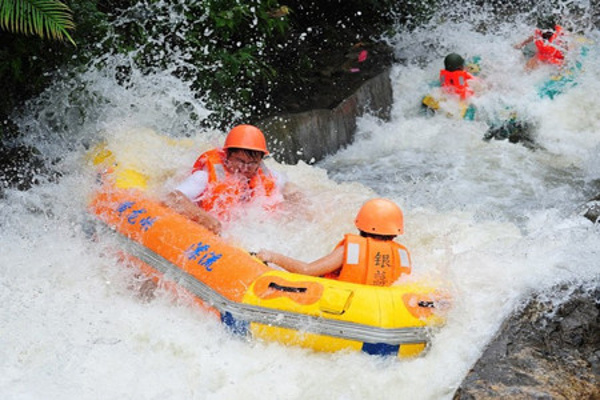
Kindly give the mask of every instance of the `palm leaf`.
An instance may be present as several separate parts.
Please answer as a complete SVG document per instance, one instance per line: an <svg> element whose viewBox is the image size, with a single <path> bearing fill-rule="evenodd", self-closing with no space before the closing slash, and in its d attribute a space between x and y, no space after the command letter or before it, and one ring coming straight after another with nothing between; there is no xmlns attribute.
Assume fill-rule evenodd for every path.
<svg viewBox="0 0 600 400"><path fill-rule="evenodd" d="M76 44L67 30L75 28L72 13L68 6L57 0L0 0L0 28L7 31L29 35L37 35L43 38L50 38L56 40L63 40L67 39L74 45Z"/></svg>

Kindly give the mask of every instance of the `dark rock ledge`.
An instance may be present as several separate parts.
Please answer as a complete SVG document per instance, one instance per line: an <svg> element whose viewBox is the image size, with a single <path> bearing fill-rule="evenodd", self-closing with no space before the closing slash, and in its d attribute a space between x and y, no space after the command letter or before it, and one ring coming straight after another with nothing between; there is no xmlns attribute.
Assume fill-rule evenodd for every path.
<svg viewBox="0 0 600 400"><path fill-rule="evenodd" d="M346 146L353 141L356 128L356 119L366 113L370 113L384 120L389 120L393 97L393 93L388 69L363 83L356 91L332 109L316 109L299 113L294 113L275 115L256 124L269 133L270 147L274 149L274 156L277 161L290 164L294 164L301 160L310 163L316 162Z"/></svg>
<svg viewBox="0 0 600 400"><path fill-rule="evenodd" d="M588 202L586 206L587 206L587 210L584 215L587 218L591 221L595 223L597 223L600 219L600 194L595 197L591 199Z"/></svg>
<svg viewBox="0 0 600 400"><path fill-rule="evenodd" d="M468 374L454 396L454 400L491 399L564 399L569 400L600 399L600 284L592 282L575 288L564 286L554 288L548 292L535 294L529 301L523 310L515 313L504 322L497 336L490 344Z"/></svg>
<svg viewBox="0 0 600 400"><path fill-rule="evenodd" d="M393 99L393 92L390 77L390 69L394 62L393 49L381 42L361 42L344 49L332 49L320 55L321 64L305 77L305 86L300 92L296 92L296 86L293 82L274 93L275 101L283 111L254 123L266 132L270 147L276 160L283 163L294 164L301 160L308 163L314 163L335 152L353 142L356 129L356 119L368 113L389 121Z"/></svg>

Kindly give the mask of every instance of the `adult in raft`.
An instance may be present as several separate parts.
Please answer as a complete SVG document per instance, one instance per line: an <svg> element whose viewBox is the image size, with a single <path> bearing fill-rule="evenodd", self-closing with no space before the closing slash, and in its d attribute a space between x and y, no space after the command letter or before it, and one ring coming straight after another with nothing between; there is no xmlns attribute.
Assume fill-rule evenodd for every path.
<svg viewBox="0 0 600 400"><path fill-rule="evenodd" d="M536 68L541 64L547 64L561 66L564 61L567 44L565 38L564 28L556 23L556 18L552 16L539 19L534 34L529 37L522 42L514 46L517 49L522 49L525 55L529 58L526 64L526 69L532 69Z"/></svg>
<svg viewBox="0 0 600 400"><path fill-rule="evenodd" d="M175 210L209 229L216 234L221 234L222 222L230 220L232 212L238 207L259 199L267 207L272 207L285 200L299 201L299 194L294 185L288 182L284 175L267 168L262 160L269 154L263 132L255 126L245 124L234 127L227 135L223 147L210 150L200 155L193 166L191 175L177 186L167 197L166 203Z"/></svg>
<svg viewBox="0 0 600 400"><path fill-rule="evenodd" d="M268 263L274 263L291 272L340 280L349 282L379 286L389 286L397 280L402 274L411 274L411 261L409 252L406 247L394 241L397 235L403 234L404 228L403 214L400 208L390 200L382 198L368 200L361 208L355 218L355 225L359 231L359 235L353 234L346 234L344 238L331 253L315 261L308 263L268 250L261 250L255 255L261 260Z"/></svg>

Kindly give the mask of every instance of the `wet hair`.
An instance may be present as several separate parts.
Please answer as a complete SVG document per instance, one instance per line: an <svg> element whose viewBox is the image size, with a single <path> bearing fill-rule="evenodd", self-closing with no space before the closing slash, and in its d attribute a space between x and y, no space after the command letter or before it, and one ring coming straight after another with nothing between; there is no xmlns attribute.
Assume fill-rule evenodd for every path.
<svg viewBox="0 0 600 400"><path fill-rule="evenodd" d="M359 230L360 234L361 237L370 238L371 238L382 241L390 241L394 239L397 235L382 235L370 233L362 231Z"/></svg>
<svg viewBox="0 0 600 400"><path fill-rule="evenodd" d="M240 153L240 152L245 154L253 160L262 160L264 156L264 152L256 150L254 150L244 149L240 148L231 147L226 149L226 153L228 157L235 153Z"/></svg>

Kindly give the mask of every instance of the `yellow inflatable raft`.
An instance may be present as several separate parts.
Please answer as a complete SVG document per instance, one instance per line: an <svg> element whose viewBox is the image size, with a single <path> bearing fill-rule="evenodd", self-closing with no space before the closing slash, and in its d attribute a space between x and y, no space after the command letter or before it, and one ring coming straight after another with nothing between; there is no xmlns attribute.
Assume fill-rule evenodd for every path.
<svg viewBox="0 0 600 400"><path fill-rule="evenodd" d="M104 225L117 237L122 251L139 261L143 272L153 278L166 280L189 292L198 302L213 311L235 333L295 345L299 345L322 351L354 350L376 355L393 355L403 358L419 355L428 347L432 328L441 326L444 322L438 306L447 299L443 292L422 283L405 283L390 287L376 287L290 273L272 269L244 250L230 245L204 228L147 196L139 187L144 187L144 182L135 179L136 174L121 171L129 180L113 179L113 183L104 185L93 197L89 206L90 213L99 224Z"/></svg>

